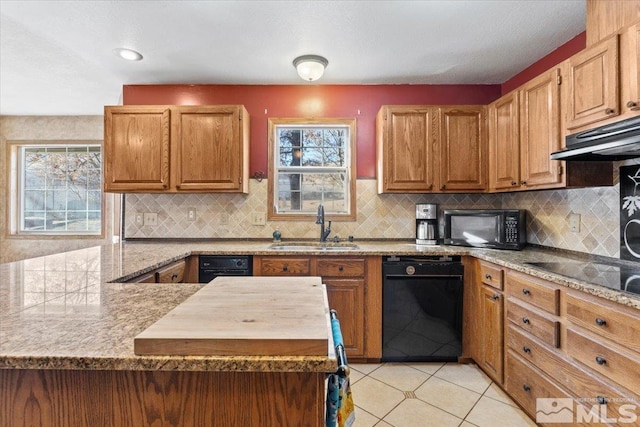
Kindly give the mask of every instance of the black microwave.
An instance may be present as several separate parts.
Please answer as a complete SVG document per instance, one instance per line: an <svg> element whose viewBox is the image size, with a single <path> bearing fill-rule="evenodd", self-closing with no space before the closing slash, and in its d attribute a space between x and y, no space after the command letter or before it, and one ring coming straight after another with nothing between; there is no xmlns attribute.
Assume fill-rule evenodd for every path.
<svg viewBox="0 0 640 427"><path fill-rule="evenodd" d="M444 236L444 244L488 248L522 250L526 245L526 210L482 209L480 210L444 210L445 231Z"/></svg>

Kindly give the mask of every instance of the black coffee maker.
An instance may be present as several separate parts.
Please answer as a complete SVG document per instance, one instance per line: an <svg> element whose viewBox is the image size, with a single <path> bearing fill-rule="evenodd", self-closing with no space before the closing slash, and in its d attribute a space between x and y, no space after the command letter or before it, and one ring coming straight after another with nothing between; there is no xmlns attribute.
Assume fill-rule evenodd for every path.
<svg viewBox="0 0 640 427"><path fill-rule="evenodd" d="M416 204L416 245L438 245L438 227L437 208L437 204Z"/></svg>

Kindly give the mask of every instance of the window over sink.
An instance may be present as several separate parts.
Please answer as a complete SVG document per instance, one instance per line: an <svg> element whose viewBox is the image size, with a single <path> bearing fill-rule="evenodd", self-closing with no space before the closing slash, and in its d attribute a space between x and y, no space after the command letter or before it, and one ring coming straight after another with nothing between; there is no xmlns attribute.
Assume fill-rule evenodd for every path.
<svg viewBox="0 0 640 427"><path fill-rule="evenodd" d="M355 205L356 171L355 164L355 119L330 118L314 119L282 119L274 118L269 120L269 219L286 220L315 219L319 203L323 205L326 214L334 220L356 220Z"/></svg>

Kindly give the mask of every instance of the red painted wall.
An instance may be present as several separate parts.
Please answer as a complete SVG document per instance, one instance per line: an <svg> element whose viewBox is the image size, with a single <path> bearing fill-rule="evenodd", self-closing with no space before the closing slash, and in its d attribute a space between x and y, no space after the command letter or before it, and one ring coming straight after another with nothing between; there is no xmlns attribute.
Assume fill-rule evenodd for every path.
<svg viewBox="0 0 640 427"><path fill-rule="evenodd" d="M267 117L348 117L357 119L357 178L374 178L376 174L375 167L375 116L382 105L406 104L455 104L460 105L487 104L500 97L500 85L268 85L124 85L123 90L123 105L196 105L219 104L243 104L251 116L250 174L260 171L267 172Z"/></svg>
<svg viewBox="0 0 640 427"><path fill-rule="evenodd" d="M586 47L586 32L583 32L578 35L528 67L502 84L501 93L503 95L518 87L528 81L545 71L567 59L582 50Z"/></svg>

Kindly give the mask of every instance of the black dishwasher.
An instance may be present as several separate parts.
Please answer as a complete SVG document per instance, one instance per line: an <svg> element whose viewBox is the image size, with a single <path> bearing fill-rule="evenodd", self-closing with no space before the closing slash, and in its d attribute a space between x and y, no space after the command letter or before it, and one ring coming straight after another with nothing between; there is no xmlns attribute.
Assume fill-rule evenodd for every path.
<svg viewBox="0 0 640 427"><path fill-rule="evenodd" d="M252 276L252 256L247 255L241 256L215 255L199 255L199 283L207 283L219 276Z"/></svg>
<svg viewBox="0 0 640 427"><path fill-rule="evenodd" d="M464 269L459 256L444 256L404 257L392 256L383 259L383 337L382 360L395 362L424 361L456 361L462 352L462 322L463 276Z"/></svg>

